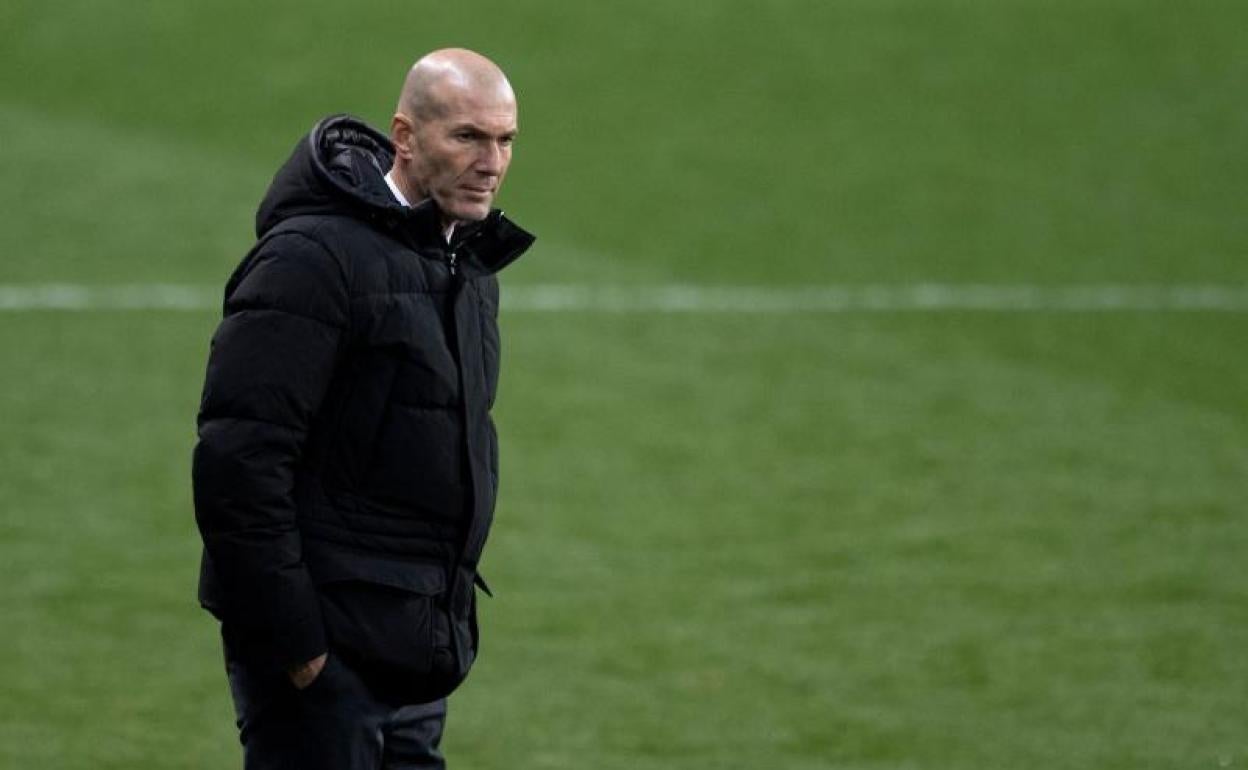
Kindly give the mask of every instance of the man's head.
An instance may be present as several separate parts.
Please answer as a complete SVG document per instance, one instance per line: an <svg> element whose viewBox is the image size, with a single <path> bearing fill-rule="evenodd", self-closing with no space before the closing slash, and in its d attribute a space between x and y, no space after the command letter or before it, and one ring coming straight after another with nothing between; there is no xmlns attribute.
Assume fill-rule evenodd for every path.
<svg viewBox="0 0 1248 770"><path fill-rule="evenodd" d="M391 125L391 138L395 146L394 179L407 198L413 202L431 197L439 206L447 223L480 220L487 216L510 163L513 140L517 131L517 110L514 92L502 71L487 58L466 49L442 49L424 56L409 70Z"/></svg>

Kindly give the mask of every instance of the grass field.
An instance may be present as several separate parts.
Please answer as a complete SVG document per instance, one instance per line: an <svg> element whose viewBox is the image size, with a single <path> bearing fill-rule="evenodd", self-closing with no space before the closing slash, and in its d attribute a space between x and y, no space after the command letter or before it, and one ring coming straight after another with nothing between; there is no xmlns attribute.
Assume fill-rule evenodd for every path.
<svg viewBox="0 0 1248 770"><path fill-rule="evenodd" d="M503 441L503 495L484 569L498 597L485 605L483 658L452 704L445 748L453 768L887 770L1220 768L1248 766L1248 360L1248 312L1157 312L543 313L505 312L505 369L497 416ZM504 285L814 287L827 285L1248 286L1248 59L1242 55L1248 8L1241 2L1018 0L739 1L419 4L7 1L0 8L0 285L221 284L248 246L253 207L290 146L320 115L346 110L383 125L405 68L421 51L456 43L488 51L511 73L521 100L521 136L502 205L540 237L537 248L503 276ZM189 454L213 311L0 311L0 768L221 768L240 764L214 626L193 600L199 547L190 507Z"/></svg>

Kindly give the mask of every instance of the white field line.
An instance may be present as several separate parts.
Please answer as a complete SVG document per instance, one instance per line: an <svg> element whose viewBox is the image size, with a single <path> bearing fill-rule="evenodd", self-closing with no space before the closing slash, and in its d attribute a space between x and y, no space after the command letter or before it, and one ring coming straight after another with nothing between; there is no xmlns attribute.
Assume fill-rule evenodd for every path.
<svg viewBox="0 0 1248 770"><path fill-rule="evenodd" d="M639 286L601 286L582 284L511 285L503 288L503 310L510 312L539 313L752 313L771 314L876 313L964 311L1015 312L1197 312L1248 313L1248 285L1215 284L1174 286L1099 284L1063 285L1059 286L921 283L892 285L827 285L804 287L661 285ZM215 311L221 308L221 290L214 286L174 284L140 284L97 286L77 284L0 284L0 312L43 311L124 311L128 310Z"/></svg>
<svg viewBox="0 0 1248 770"><path fill-rule="evenodd" d="M172 310L199 311L221 307L221 290L205 286L169 284L142 284L98 286L75 284L0 284L0 311L104 311L127 310Z"/></svg>
<svg viewBox="0 0 1248 770"><path fill-rule="evenodd" d="M1248 312L1248 286L1203 285L1199 286L1163 286L1089 285L1065 286L945 284L906 284L902 285L829 285L798 288L751 286L725 287L674 285L627 287L600 287L581 285L559 285L510 287L504 290L503 305L505 310L544 311L739 313L828 313L961 311L1032 312L1056 311L1075 312L1104 311L1189 311Z"/></svg>

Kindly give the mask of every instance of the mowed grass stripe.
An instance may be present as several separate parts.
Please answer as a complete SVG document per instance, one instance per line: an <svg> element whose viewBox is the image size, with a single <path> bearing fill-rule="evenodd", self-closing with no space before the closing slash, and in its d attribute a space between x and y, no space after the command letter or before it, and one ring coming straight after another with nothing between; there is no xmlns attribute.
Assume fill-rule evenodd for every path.
<svg viewBox="0 0 1248 770"><path fill-rule="evenodd" d="M548 284L507 287L503 299L504 310L519 312L597 312L620 313L678 312L707 313L800 313L978 311L1009 312L1162 312L1177 311L1248 312L1248 286L1214 284L1163 286L1096 284L1056 286L920 283L895 285L785 287L739 286L718 287L690 285L608 286ZM145 310L204 311L220 307L222 293L218 287L183 284L136 284L101 286L61 284L0 285L0 311L56 311Z"/></svg>

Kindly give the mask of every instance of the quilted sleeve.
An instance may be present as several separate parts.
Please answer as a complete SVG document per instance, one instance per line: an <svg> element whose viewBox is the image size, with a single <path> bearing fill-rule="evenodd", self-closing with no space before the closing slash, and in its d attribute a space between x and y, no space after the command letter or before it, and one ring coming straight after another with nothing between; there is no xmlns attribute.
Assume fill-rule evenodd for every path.
<svg viewBox="0 0 1248 770"><path fill-rule="evenodd" d="M295 474L313 417L322 402L331 379L349 312L347 283L340 264L322 246L302 234L290 233L272 237L253 255L226 300L224 317L213 337L198 420L198 441L193 454L193 482L196 522L225 600L219 613L257 654L285 669L325 652L327 645L315 588L303 563L293 495Z"/></svg>

